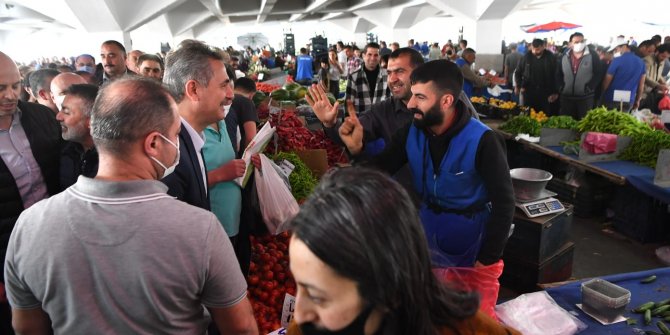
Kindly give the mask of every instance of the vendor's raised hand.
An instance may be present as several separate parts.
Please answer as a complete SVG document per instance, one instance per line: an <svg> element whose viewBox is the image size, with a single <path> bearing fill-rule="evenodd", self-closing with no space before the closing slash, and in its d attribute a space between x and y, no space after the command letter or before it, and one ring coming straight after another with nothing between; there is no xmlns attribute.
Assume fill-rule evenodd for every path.
<svg viewBox="0 0 670 335"><path fill-rule="evenodd" d="M325 91L322 86L314 84L308 88L309 94L306 95L306 100L313 110L318 119L328 128L332 127L336 124L339 104L337 101L333 106L329 101Z"/></svg>
<svg viewBox="0 0 670 335"><path fill-rule="evenodd" d="M356 110L351 100L347 100L347 106L348 116L339 129L339 134L341 139L348 149L351 154L356 155L362 151L363 145L363 128L356 114Z"/></svg>

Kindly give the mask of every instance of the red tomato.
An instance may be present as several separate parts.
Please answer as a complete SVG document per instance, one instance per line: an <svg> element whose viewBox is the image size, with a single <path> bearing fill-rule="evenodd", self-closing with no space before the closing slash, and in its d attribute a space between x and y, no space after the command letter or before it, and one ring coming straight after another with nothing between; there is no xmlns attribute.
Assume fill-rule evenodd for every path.
<svg viewBox="0 0 670 335"><path fill-rule="evenodd" d="M271 271L265 271L264 274L264 279L268 280L272 280L274 277L274 273Z"/></svg>
<svg viewBox="0 0 670 335"><path fill-rule="evenodd" d="M256 286L260 282L260 278L256 275L250 275L248 278L249 285L252 286Z"/></svg>

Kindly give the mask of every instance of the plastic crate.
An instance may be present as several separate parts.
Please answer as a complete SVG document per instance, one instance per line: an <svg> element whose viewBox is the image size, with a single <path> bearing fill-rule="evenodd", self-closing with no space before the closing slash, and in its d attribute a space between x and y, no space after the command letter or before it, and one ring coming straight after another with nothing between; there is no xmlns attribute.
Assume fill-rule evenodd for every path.
<svg viewBox="0 0 670 335"><path fill-rule="evenodd" d="M623 315L627 305L630 303L631 295L630 291L605 280L596 278L581 284L582 302L582 308L588 313L602 318L607 322L612 322Z"/></svg>
<svg viewBox="0 0 670 335"><path fill-rule="evenodd" d="M611 207L614 213L613 222L615 229L625 235L643 243L656 242L664 242L670 240L670 211L669 204L660 201L641 192L629 185L625 185L617 190L616 195L612 203Z"/></svg>
<svg viewBox="0 0 670 335"><path fill-rule="evenodd" d="M578 217L587 218L603 216L611 200L616 186L613 184L601 178L597 178L590 175L585 175L580 181L578 186L565 180L558 178L551 179L546 188L549 190L557 193L557 198L562 201L574 204L574 214Z"/></svg>

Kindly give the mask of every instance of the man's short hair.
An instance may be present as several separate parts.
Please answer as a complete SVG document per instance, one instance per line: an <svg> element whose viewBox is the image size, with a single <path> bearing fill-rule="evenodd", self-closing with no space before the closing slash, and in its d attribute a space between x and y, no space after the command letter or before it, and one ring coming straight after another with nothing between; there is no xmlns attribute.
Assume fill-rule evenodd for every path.
<svg viewBox="0 0 670 335"><path fill-rule="evenodd" d="M444 59L434 60L422 65L413 70L410 78L412 85L418 83L422 83L422 84L431 82L437 89L440 94L449 94L453 95L455 100L459 98L463 85L463 76L461 71L455 63Z"/></svg>
<svg viewBox="0 0 670 335"><path fill-rule="evenodd" d="M369 42L371 43L366 44L363 50L364 55L366 52L367 54L367 49L370 48L379 49L381 48L379 44L374 42Z"/></svg>
<svg viewBox="0 0 670 335"><path fill-rule="evenodd" d="M541 39L536 39L538 38L534 39L533 40L531 45L536 48L545 46L545 41Z"/></svg>
<svg viewBox="0 0 670 335"><path fill-rule="evenodd" d="M345 45L343 49L348 49L353 50L353 47L350 45Z"/></svg>
<svg viewBox="0 0 670 335"><path fill-rule="evenodd" d="M242 91L248 93L256 92L257 88L256 87L256 83L252 79L245 77L240 77L242 78L238 78L235 82L235 89L241 90Z"/></svg>
<svg viewBox="0 0 670 335"><path fill-rule="evenodd" d="M394 46L397 48L399 48L399 43L398 42L394 42L390 44Z"/></svg>
<svg viewBox="0 0 670 335"><path fill-rule="evenodd" d="M50 92L50 83L53 78L59 74L58 70L48 68L37 70L32 72L28 78L29 84L33 92L35 98L39 97L38 96L38 92L43 89Z"/></svg>
<svg viewBox="0 0 670 335"><path fill-rule="evenodd" d="M659 45L657 49L656 48L657 53L669 53L670 51L670 43L666 43Z"/></svg>
<svg viewBox="0 0 670 335"><path fill-rule="evenodd" d="M200 84L206 86L208 85L213 76L213 71L211 66L209 60L218 60L223 62L223 57L217 52L204 43L198 41L190 40L186 43L182 42L178 48L168 54L165 64L165 69L163 81L172 94L177 104L184 99L186 83L191 80L195 80Z"/></svg>
<svg viewBox="0 0 670 335"><path fill-rule="evenodd" d="M165 135L174 122L174 111L171 103L170 94L163 85L153 79L135 76L130 76L116 80L104 86L100 91L95 101L91 118L91 134L96 147L100 151L104 151L117 156L127 154L129 147L153 131L155 131ZM124 90L123 94L119 93L120 88Z"/></svg>
<svg viewBox="0 0 670 335"><path fill-rule="evenodd" d="M164 64L162 59L156 55L152 54L142 54L142 55L138 57L137 64L138 67L146 60L154 61L158 63L162 71L164 68Z"/></svg>
<svg viewBox="0 0 670 335"><path fill-rule="evenodd" d="M77 63L80 58L85 57L91 58L95 64L95 60L94 56L93 56L89 54L82 54L78 56L77 56L75 60L75 63Z"/></svg>
<svg viewBox="0 0 670 335"><path fill-rule="evenodd" d="M579 37L584 38L584 35L583 34L579 32L574 32L576 33L571 34L568 41L570 41L571 42L574 37Z"/></svg>
<svg viewBox="0 0 670 335"><path fill-rule="evenodd" d="M466 46L468 45L468 41L464 39L463 39L459 41L459 44L464 44L462 45Z"/></svg>
<svg viewBox="0 0 670 335"><path fill-rule="evenodd" d="M660 43L662 41L662 37L658 34L653 36L652 35L651 40L655 41L655 43Z"/></svg>
<svg viewBox="0 0 670 335"><path fill-rule="evenodd" d="M474 49L470 48L467 48L463 50L462 55L463 56L469 55L472 54L476 54L476 51Z"/></svg>
<svg viewBox="0 0 670 335"><path fill-rule="evenodd" d="M239 61L239 58L236 56L231 56L231 61Z"/></svg>
<svg viewBox="0 0 670 335"><path fill-rule="evenodd" d="M518 47L517 43L510 43L509 45L509 49L512 50L517 50Z"/></svg>
<svg viewBox="0 0 670 335"><path fill-rule="evenodd" d="M399 48L394 51L390 54L389 59L396 59L402 56L409 57L410 61L410 66L414 69L421 65L425 63L423 56L416 50L412 48L406 47L402 47L404 48Z"/></svg>
<svg viewBox="0 0 670 335"><path fill-rule="evenodd" d="M300 53L303 54L307 54L307 49L305 48L300 48Z"/></svg>
<svg viewBox="0 0 670 335"><path fill-rule="evenodd" d="M655 45L654 41L650 39L651 40L645 40L638 44L638 49L641 48L646 48L650 46L655 46Z"/></svg>
<svg viewBox="0 0 670 335"><path fill-rule="evenodd" d="M85 84L74 84L67 88L62 94L67 95L75 96L81 99L83 103L82 107L82 111L85 116L90 118L94 103L98 93L99 89L97 85Z"/></svg>
<svg viewBox="0 0 670 335"><path fill-rule="evenodd" d="M108 40L104 42L103 41L102 45L114 45L118 47L122 52L125 58L127 55L125 47L119 42L115 40Z"/></svg>

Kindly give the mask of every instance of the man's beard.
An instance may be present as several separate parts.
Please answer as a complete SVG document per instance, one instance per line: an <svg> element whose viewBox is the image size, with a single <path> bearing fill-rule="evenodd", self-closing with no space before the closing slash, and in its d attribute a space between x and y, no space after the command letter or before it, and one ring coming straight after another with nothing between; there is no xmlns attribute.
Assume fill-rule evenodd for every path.
<svg viewBox="0 0 670 335"><path fill-rule="evenodd" d="M421 114L424 116L420 119L414 118L413 122L414 126L421 130L426 129L443 123L444 119L444 115L441 111L438 103L435 103L429 110L424 113L422 113L419 109L415 108L411 109L414 114Z"/></svg>

